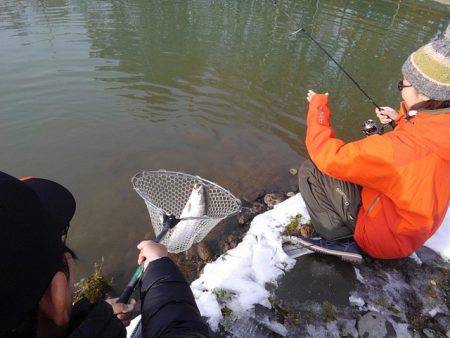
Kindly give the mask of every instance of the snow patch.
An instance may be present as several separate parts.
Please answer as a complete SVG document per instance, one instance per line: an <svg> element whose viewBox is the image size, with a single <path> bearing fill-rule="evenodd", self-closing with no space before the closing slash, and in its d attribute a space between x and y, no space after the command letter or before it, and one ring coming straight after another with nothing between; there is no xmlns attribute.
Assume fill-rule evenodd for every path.
<svg viewBox="0 0 450 338"><path fill-rule="evenodd" d="M390 320L390 321L393 326L396 333L396 337L401 338L411 338L412 335L410 333L408 329L409 325L405 323L398 323L392 320Z"/></svg>
<svg viewBox="0 0 450 338"><path fill-rule="evenodd" d="M432 237L428 239L424 246L428 247L441 255L444 260L450 260L450 208L449 208L443 221L441 225Z"/></svg>
<svg viewBox="0 0 450 338"><path fill-rule="evenodd" d="M412 259L419 265L422 265L422 261L421 260L416 253L415 251L414 253L409 256Z"/></svg>
<svg viewBox="0 0 450 338"><path fill-rule="evenodd" d="M126 327L126 331L127 337L131 337L132 334L136 327L140 321L141 319L141 314L134 318L134 319L130 321L130 324Z"/></svg>
<svg viewBox="0 0 450 338"><path fill-rule="evenodd" d="M448 312L446 310L448 309L444 309L441 307L436 307L428 311L429 316L433 317L437 315L439 313L444 313Z"/></svg>
<svg viewBox="0 0 450 338"><path fill-rule="evenodd" d="M261 322L265 325L272 331L277 334L284 337L287 335L288 331L285 327L285 326L280 323L273 321L272 321L266 316Z"/></svg>
<svg viewBox="0 0 450 338"><path fill-rule="evenodd" d="M349 302L351 305L359 307L363 307L365 305L365 301L360 297L355 295L356 294L352 294L349 298Z"/></svg>
<svg viewBox="0 0 450 338"><path fill-rule="evenodd" d="M358 281L363 284L365 283L365 280L361 273L359 269L354 266L355 274Z"/></svg>
<svg viewBox="0 0 450 338"><path fill-rule="evenodd" d="M215 261L207 264L201 276L190 285L202 316L207 317L208 323L213 330L217 330L219 322L223 319L220 308L225 306L238 316L252 308L256 303L270 308L269 298L270 292L266 290L266 283L274 283L286 271L291 269L295 265L295 260L291 258L283 251L281 235L285 227L297 214L308 215L304 202L300 194L298 194L273 207L275 208L255 217L251 223L248 231L241 243L221 256ZM230 295L225 299L216 299L217 290L225 290Z"/></svg>

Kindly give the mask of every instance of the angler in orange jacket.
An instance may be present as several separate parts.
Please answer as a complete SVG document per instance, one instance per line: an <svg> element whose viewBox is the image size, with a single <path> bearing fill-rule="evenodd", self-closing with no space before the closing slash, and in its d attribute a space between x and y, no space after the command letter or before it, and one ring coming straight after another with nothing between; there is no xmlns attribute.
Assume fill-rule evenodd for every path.
<svg viewBox="0 0 450 338"><path fill-rule="evenodd" d="M348 144L336 138L329 122L330 114L327 94L308 93L309 107L307 121L306 145L312 161L305 161L299 172L299 186L316 231L322 238L300 238L302 244L317 252L335 255L350 262L359 263L363 261L361 249L367 254L375 258L390 259L405 257L411 254L436 232L443 220L450 202L450 40L437 40L412 53L402 68L404 79L397 84L404 101L397 112L388 106L376 111L381 123L396 122L396 129L382 135L376 134Z"/></svg>

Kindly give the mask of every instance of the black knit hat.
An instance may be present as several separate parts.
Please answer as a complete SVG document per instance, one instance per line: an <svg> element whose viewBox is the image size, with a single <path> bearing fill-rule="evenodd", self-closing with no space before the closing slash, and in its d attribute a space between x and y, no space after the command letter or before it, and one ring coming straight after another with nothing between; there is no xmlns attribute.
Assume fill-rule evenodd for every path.
<svg viewBox="0 0 450 338"><path fill-rule="evenodd" d="M40 300L55 274L62 265L63 247L61 236L67 231L68 225L75 211L75 200L68 190L57 183L48 180L33 178L20 180L0 171L0 269L1 273L0 284L0 298L3 304L0 308L0 336L20 325L28 313L37 307Z"/></svg>

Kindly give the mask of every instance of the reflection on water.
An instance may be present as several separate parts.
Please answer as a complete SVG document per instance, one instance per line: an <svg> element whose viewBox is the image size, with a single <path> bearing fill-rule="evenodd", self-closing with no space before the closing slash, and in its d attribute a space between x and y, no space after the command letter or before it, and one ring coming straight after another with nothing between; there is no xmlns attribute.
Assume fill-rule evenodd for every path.
<svg viewBox="0 0 450 338"><path fill-rule="evenodd" d="M131 269L135 259L134 244L150 231L144 205L131 190L129 179L138 170L165 168L198 174L227 187L237 195L250 198L262 191L281 189L289 179L288 169L299 164L306 153L303 141L305 134L305 93L308 88L329 92L335 128L339 136L349 140L361 137L360 125L374 110L338 69L315 45L301 35L288 35L297 28L271 1L61 1L7 1L0 2L0 125L1 169L18 176L36 175L53 178L67 185L77 196L78 209L69 241L84 258L82 269L90 268L93 261L105 256L105 270L119 277ZM400 76L400 66L410 52L443 32L449 19L449 7L438 3L411 1L284 1L278 4L300 24L304 25L380 104L396 106L399 98L394 85Z"/></svg>

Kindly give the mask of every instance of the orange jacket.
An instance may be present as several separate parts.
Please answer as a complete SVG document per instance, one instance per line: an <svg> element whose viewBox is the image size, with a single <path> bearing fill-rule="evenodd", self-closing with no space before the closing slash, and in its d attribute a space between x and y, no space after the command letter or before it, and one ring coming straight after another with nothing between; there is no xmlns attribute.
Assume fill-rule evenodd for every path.
<svg viewBox="0 0 450 338"><path fill-rule="evenodd" d="M321 94L313 95L309 107L307 123L306 145L311 158L320 171L332 177L362 185L362 205L359 211L354 237L359 246L372 257L388 259L404 257L411 254L433 235L442 222L450 201L450 108L433 114L419 113L408 122L405 118L406 109L402 103L400 110L401 117L395 130L381 135L374 135L346 144L342 140L337 139L329 123L330 112L327 102L328 96Z"/></svg>

